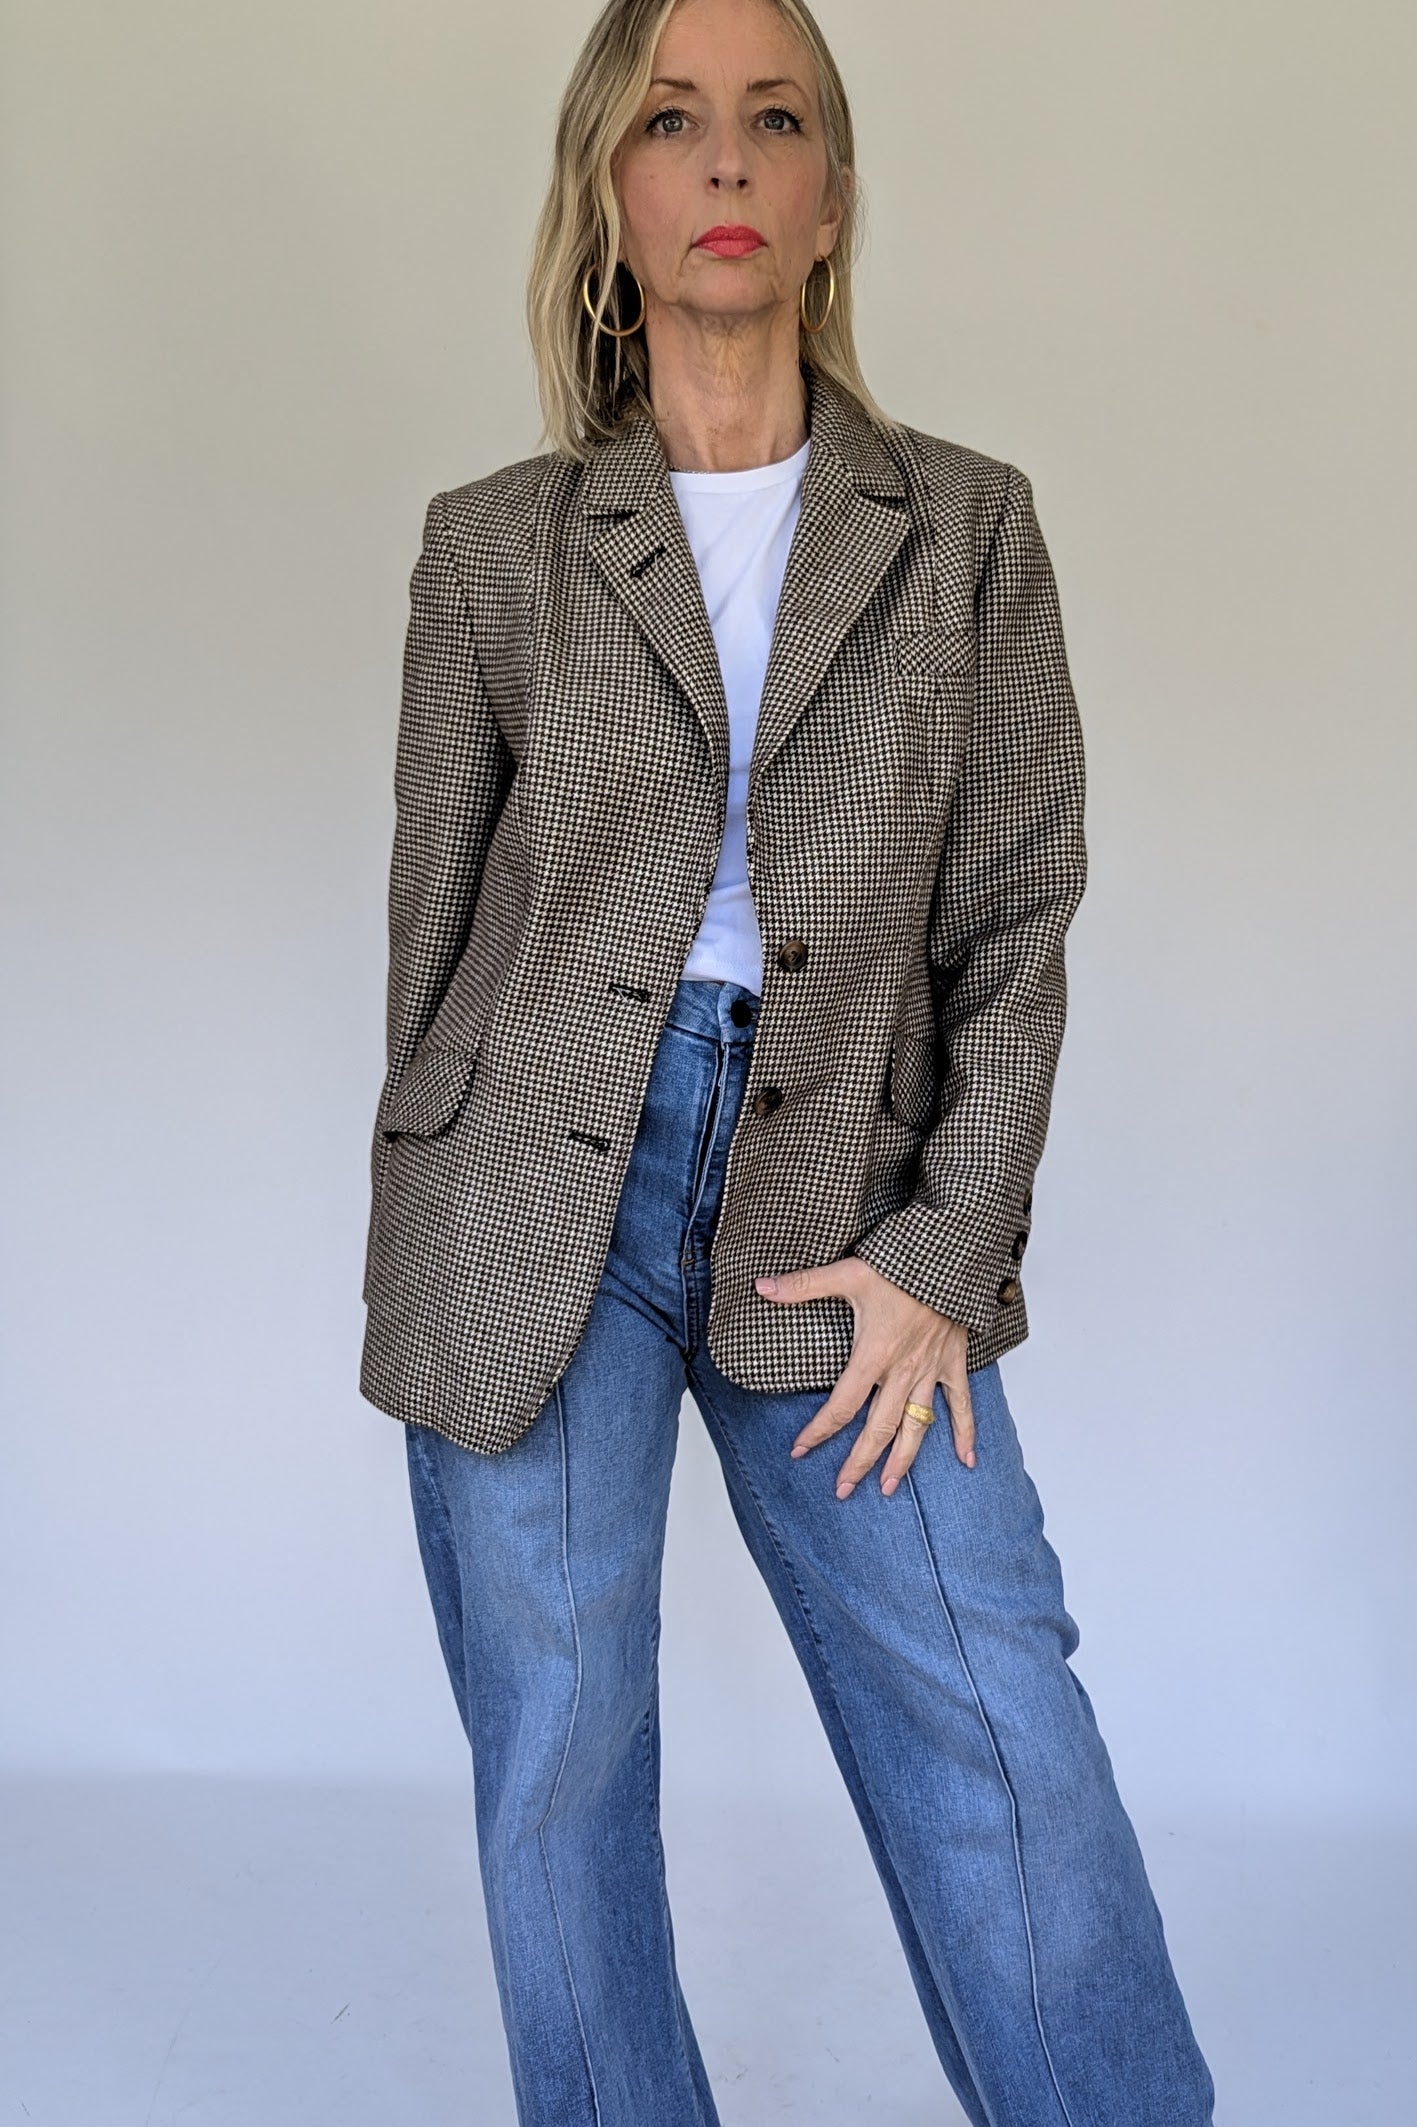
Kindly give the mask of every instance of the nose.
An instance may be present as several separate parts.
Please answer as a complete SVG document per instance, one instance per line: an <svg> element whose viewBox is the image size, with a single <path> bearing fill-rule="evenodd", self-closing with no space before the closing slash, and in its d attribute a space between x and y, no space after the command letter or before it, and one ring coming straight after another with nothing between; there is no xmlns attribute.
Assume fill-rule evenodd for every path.
<svg viewBox="0 0 1417 2127"><path fill-rule="evenodd" d="M740 191L749 184L744 147L737 126L732 124L720 124L713 128L708 149L708 172L711 188L722 191Z"/></svg>

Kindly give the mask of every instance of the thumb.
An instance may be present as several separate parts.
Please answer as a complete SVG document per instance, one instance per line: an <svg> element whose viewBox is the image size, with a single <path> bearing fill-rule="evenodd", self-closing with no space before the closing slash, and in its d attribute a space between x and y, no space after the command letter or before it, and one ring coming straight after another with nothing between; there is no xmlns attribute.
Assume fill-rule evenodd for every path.
<svg viewBox="0 0 1417 2127"><path fill-rule="evenodd" d="M758 1292L766 1297L787 1304L834 1295L849 1297L851 1273L847 1262L842 1261L757 1277L754 1282Z"/></svg>

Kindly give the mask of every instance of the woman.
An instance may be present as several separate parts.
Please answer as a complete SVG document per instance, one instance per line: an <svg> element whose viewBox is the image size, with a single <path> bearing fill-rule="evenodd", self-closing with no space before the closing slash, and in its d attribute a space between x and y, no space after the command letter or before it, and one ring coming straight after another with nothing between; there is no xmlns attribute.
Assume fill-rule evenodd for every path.
<svg viewBox="0 0 1417 2127"><path fill-rule="evenodd" d="M977 2127L1204 2127L1213 2096L1088 1697L1067 1663L1078 1638L1007 1406L997 1360L1027 1334L1020 1273L1064 1019L1063 937L1084 888L1083 758L1053 579L1026 478L1013 466L889 421L867 394L851 341L852 130L838 70L800 0L609 0L567 85L528 304L551 449L432 499L414 578L396 766L387 1073L375 1135L363 1392L405 1425L416 1524L442 1645L473 1755L479 1863L523 2127L709 2127L718 2117L677 1975L658 1826L657 1590L678 1412L687 1385L715 1441L738 1523L788 1629L864 1828L945 2073Z"/></svg>

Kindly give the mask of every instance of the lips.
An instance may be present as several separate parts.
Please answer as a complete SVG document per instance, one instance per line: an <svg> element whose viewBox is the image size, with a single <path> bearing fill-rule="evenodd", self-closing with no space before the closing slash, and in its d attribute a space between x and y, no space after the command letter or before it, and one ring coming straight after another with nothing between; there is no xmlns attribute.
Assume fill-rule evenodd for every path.
<svg viewBox="0 0 1417 2127"><path fill-rule="evenodd" d="M719 225L707 231L696 242L695 248L705 249L721 257L742 257L765 245L765 240L759 232L747 225Z"/></svg>

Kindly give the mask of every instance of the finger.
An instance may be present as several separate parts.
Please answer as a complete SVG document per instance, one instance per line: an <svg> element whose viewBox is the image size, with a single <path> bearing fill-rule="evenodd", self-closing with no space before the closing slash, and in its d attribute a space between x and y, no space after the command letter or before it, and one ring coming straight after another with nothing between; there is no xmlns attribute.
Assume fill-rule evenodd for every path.
<svg viewBox="0 0 1417 2127"><path fill-rule="evenodd" d="M860 1432L838 1474L836 1493L837 1498L847 1498L860 1478L865 1476L896 1438L901 1422L906 1394L904 1382L899 1380L881 1384Z"/></svg>
<svg viewBox="0 0 1417 2127"><path fill-rule="evenodd" d="M755 1287L760 1294L781 1303L793 1304L807 1300L833 1296L853 1298L860 1285L863 1266L858 1258L844 1258L832 1262L755 1278Z"/></svg>
<svg viewBox="0 0 1417 2127"><path fill-rule="evenodd" d="M874 1385L863 1365L850 1360L832 1390L826 1403L817 1410L795 1439L791 1451L793 1458L805 1454L814 1446L836 1434L862 1411Z"/></svg>
<svg viewBox="0 0 1417 2127"><path fill-rule="evenodd" d="M943 1381L950 1418L956 1454L961 1461L971 1468L975 1467L975 1422L966 1369L962 1362L947 1380Z"/></svg>
<svg viewBox="0 0 1417 2127"><path fill-rule="evenodd" d="M918 1418L907 1410L903 1410L901 1425L881 1476L881 1490L888 1496L894 1492L901 1478L912 1464L929 1430L929 1422ZM925 1387L916 1386L908 1399L928 1409L933 1409L934 1382Z"/></svg>

